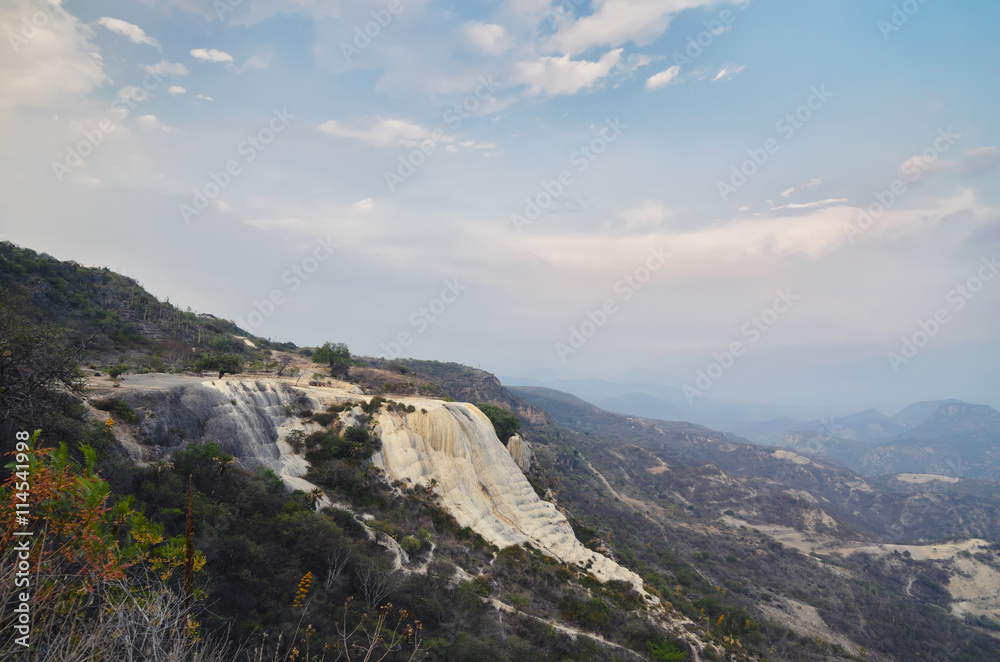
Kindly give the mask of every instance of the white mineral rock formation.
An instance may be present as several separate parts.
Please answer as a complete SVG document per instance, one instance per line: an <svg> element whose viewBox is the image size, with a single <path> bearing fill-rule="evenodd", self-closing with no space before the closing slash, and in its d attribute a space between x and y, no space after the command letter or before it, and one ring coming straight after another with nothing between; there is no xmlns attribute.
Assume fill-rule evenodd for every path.
<svg viewBox="0 0 1000 662"><path fill-rule="evenodd" d="M533 453L529 444L518 435L515 434L507 441L506 448L511 457L521 470L525 472L529 470L533 461Z"/></svg>
<svg viewBox="0 0 1000 662"><path fill-rule="evenodd" d="M565 562L585 567L601 581L624 580L642 592L642 578L607 558L584 547L576 538L567 520L551 503L540 500L512 458L497 437L490 420L472 404L403 399L424 409L404 415L394 412L382 412L378 418L382 449L372 460L385 471L389 479L427 485L433 479L444 507L463 526L469 527L499 547L528 543L548 554Z"/></svg>
<svg viewBox="0 0 1000 662"><path fill-rule="evenodd" d="M517 464L530 462L530 450L520 437L511 438L508 449L500 442L489 419L475 405L420 398L398 398L404 405L413 405L415 412L404 414L383 409L377 416L376 434L381 436L382 448L372 459L391 479L426 485L434 480L442 505L461 525L469 527L499 547L528 543L559 560L585 568L602 581L624 580L642 592L642 578L604 556L584 547L576 538L565 516L551 503L539 499ZM323 428L294 414L301 409L321 411L331 404L367 400L355 386L344 384L333 388L294 386L284 380L200 379L191 377L142 375L133 377L120 394L135 407L154 414L143 423L143 433L154 446L173 449L192 441L217 441L225 452L235 455L245 467L265 466L275 470L289 488L307 491L315 487L303 478L309 466L284 440L294 428L309 433ZM364 424L360 406L340 414L345 425Z"/></svg>

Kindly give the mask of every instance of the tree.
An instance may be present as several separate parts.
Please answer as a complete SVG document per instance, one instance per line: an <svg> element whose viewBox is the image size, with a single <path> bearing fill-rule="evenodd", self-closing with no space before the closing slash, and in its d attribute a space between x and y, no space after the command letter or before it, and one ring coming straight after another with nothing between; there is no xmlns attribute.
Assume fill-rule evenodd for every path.
<svg viewBox="0 0 1000 662"><path fill-rule="evenodd" d="M69 396L81 394L85 381L76 361L78 350L67 349L60 331L53 327L36 323L37 313L22 295L0 289L0 437L0 449L9 449L15 430L34 429L42 425L58 429L75 399Z"/></svg>
<svg viewBox="0 0 1000 662"><path fill-rule="evenodd" d="M338 377L347 377L348 375L351 356L348 346L344 343L332 343L328 341L323 344L312 356L312 360L317 363L325 363L329 365L331 376Z"/></svg>
<svg viewBox="0 0 1000 662"><path fill-rule="evenodd" d="M321 488L315 487L307 494L310 505L314 511L317 507L321 501L325 494Z"/></svg>
<svg viewBox="0 0 1000 662"><path fill-rule="evenodd" d="M512 412L506 409L485 403L481 403L476 406L489 418L495 429L497 436L505 446L510 438L516 434L520 428L521 422L519 418Z"/></svg>
<svg viewBox="0 0 1000 662"><path fill-rule="evenodd" d="M198 371L213 370L218 370L220 380L226 373L236 374L242 371L244 366L243 360L238 356L230 354L208 354L199 358L196 362L194 368Z"/></svg>
<svg viewBox="0 0 1000 662"><path fill-rule="evenodd" d="M117 380L120 376L127 372L130 367L127 363L121 363L109 369L108 369L107 373L113 380Z"/></svg>
<svg viewBox="0 0 1000 662"><path fill-rule="evenodd" d="M289 368L291 364L294 360L293 356L289 354L280 354L277 360L278 366L277 376L283 376L285 370Z"/></svg>
<svg viewBox="0 0 1000 662"><path fill-rule="evenodd" d="M403 575L396 571L392 562L382 557L374 557L360 564L356 572L356 578L361 588L366 602L373 607L377 606L394 592L399 589L403 582Z"/></svg>

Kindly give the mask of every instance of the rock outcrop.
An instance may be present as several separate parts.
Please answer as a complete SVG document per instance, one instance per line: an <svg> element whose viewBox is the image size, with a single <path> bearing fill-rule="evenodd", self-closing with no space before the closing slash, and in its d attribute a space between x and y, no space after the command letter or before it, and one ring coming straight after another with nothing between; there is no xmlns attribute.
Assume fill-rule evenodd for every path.
<svg viewBox="0 0 1000 662"><path fill-rule="evenodd" d="M508 441L506 447L509 454L514 461L523 472L529 471L534 459L533 453L529 443L521 438L519 435L515 434Z"/></svg>
<svg viewBox="0 0 1000 662"><path fill-rule="evenodd" d="M553 504L539 498L511 456L497 437L490 420L472 404L421 400L413 404L422 409L405 415L394 412L382 412L378 418L382 449L372 460L386 472L389 478L426 486L435 481L434 491L441 497L442 504L462 526L467 526L500 547L529 543L551 556L586 569L602 581L624 580L642 592L642 582L639 576L580 544L566 518Z"/></svg>
<svg viewBox="0 0 1000 662"><path fill-rule="evenodd" d="M383 409L376 416L375 434L381 437L382 447L372 460L392 480L434 486L444 508L463 526L469 527L499 547L528 543L563 562L580 566L601 580L625 580L642 593L641 577L579 543L565 516L552 503L539 499L518 465L531 463L531 448L519 437L512 438L507 449L499 440L489 419L475 405L420 398L400 398L401 403L415 407L411 414ZM355 387L345 384L338 387L300 387L281 380L199 379L188 377L142 375L133 378L117 395L147 414L141 429L147 441L167 451L191 441L216 441L246 467L264 466L273 469L290 489L311 490L314 486L303 478L309 464L284 441L292 430L316 431L322 427L295 415L299 410L322 410L331 404L366 400ZM345 425L360 424L361 410L357 406L342 413Z"/></svg>

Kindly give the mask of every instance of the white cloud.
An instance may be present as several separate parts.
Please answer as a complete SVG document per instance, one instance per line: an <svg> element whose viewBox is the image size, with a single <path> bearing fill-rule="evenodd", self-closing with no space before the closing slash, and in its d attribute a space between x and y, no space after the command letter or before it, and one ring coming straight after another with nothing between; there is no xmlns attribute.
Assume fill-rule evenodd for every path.
<svg viewBox="0 0 1000 662"><path fill-rule="evenodd" d="M233 57L228 53L215 49L206 49L200 48L191 50L190 54L196 59L203 62L224 63L233 63Z"/></svg>
<svg viewBox="0 0 1000 662"><path fill-rule="evenodd" d="M480 51L493 55L498 55L507 49L507 43L505 29L502 25L470 21L462 25L462 32L465 39Z"/></svg>
<svg viewBox="0 0 1000 662"><path fill-rule="evenodd" d="M251 55L242 65L242 69L263 69L268 67L273 57L273 53L269 51L263 53Z"/></svg>
<svg viewBox="0 0 1000 662"><path fill-rule="evenodd" d="M840 204L847 202L847 198L840 198L838 199L828 199L820 201L816 201L807 203L794 203L771 208L771 211L775 211L789 209L793 210L798 209L807 209L827 207Z"/></svg>
<svg viewBox="0 0 1000 662"><path fill-rule="evenodd" d="M89 42L90 29L55 3L43 5L29 0L4 0L0 9L0 26L9 26L2 31L4 44L0 52L0 108L22 105L31 106L42 106L64 98L73 99L88 93L107 81L103 68L103 63L95 45ZM39 13L47 18L34 24L30 37L24 37L21 22Z"/></svg>
<svg viewBox="0 0 1000 662"><path fill-rule="evenodd" d="M167 60L163 60L154 65L148 65L144 68L148 73L155 74L180 75L186 75L189 73L187 67L182 63L172 63Z"/></svg>
<svg viewBox="0 0 1000 662"><path fill-rule="evenodd" d="M731 219L718 225L704 226L690 230L672 230L655 219L667 216L669 211L647 202L645 207L622 212L621 219L633 219L644 232L621 233L621 225L606 226L603 234L570 232L533 235L530 251L557 269L565 269L580 273L595 269L594 256L601 255L603 260L627 263L647 251L649 246L666 246L674 256L672 262L688 276L690 270L710 270L714 277L726 274L725 262L731 264L730 275L738 274L748 259L782 260L795 256L815 261L850 244L844 227L856 224L862 209L839 204L818 208L808 204L790 213L761 217ZM919 209L894 209L887 212L863 235L863 241L895 245L902 236L933 233L943 220L957 213L968 212L975 216L972 226L977 227L995 217L995 211L980 207L971 191L964 190L954 196L936 200Z"/></svg>
<svg viewBox="0 0 1000 662"><path fill-rule="evenodd" d="M139 44L146 44L162 50L160 45L157 40L148 36L140 27L120 19L105 17L101 17L98 21L99 24L111 31L126 37L134 43Z"/></svg>
<svg viewBox="0 0 1000 662"><path fill-rule="evenodd" d="M658 227L673 212L666 207L652 201L646 201L642 207L634 208L623 211L618 215L622 222L605 224L606 228L612 227L619 228L631 232L648 232Z"/></svg>
<svg viewBox="0 0 1000 662"><path fill-rule="evenodd" d="M406 120L377 118L364 120L359 126L350 126L342 122L331 120L319 125L319 130L331 136L359 140L375 146L383 146L400 143L408 145L415 145L422 141L431 137L431 131L420 125Z"/></svg>
<svg viewBox="0 0 1000 662"><path fill-rule="evenodd" d="M187 92L186 88L179 86L175 85L168 88L168 93L172 95L181 95Z"/></svg>
<svg viewBox="0 0 1000 662"><path fill-rule="evenodd" d="M1000 147L994 146L984 146L967 151L960 162L959 169L963 174L974 175L982 174L991 170L1000 165Z"/></svg>
<svg viewBox="0 0 1000 662"><path fill-rule="evenodd" d="M125 86L119 89L116 94L116 99L121 101L129 98L136 99L142 99L146 93L142 88L134 85L128 85L130 86Z"/></svg>
<svg viewBox="0 0 1000 662"><path fill-rule="evenodd" d="M618 64L621 59L622 48L607 53L596 62L581 60L577 61L571 60L569 55L558 57L543 57L533 61L522 62L514 64L513 79L514 84L522 83L529 85L528 94L537 94L544 92L550 95L573 94L592 87L602 78L608 75Z"/></svg>
<svg viewBox="0 0 1000 662"><path fill-rule="evenodd" d="M139 127L145 130L158 130L162 127L156 115L147 115L139 116L136 120Z"/></svg>
<svg viewBox="0 0 1000 662"><path fill-rule="evenodd" d="M353 208L361 210L367 210L371 209L374 205L373 198L367 198L366 199L360 200L352 204Z"/></svg>
<svg viewBox="0 0 1000 662"><path fill-rule="evenodd" d="M731 66L723 67L712 80L714 81L725 80L729 80L734 76L742 72L746 67L742 65L737 66Z"/></svg>
<svg viewBox="0 0 1000 662"><path fill-rule="evenodd" d="M174 127L163 125L155 115L149 114L147 115L139 116L136 120L138 127L147 131L158 131L168 133L177 133L181 131Z"/></svg>
<svg viewBox="0 0 1000 662"><path fill-rule="evenodd" d="M814 178L803 185L798 187L791 187L781 192L779 195L784 198L789 198L795 191L803 189L814 190L825 181L825 178L819 177L821 178Z"/></svg>
<svg viewBox="0 0 1000 662"><path fill-rule="evenodd" d="M675 65L665 70L650 77L646 82L647 89L657 89L671 83L676 81L680 72L680 67Z"/></svg>
<svg viewBox="0 0 1000 662"><path fill-rule="evenodd" d="M682 10L714 4L716 0L593 0L594 10L591 15L578 19L557 32L552 38L552 46L565 53L578 54L596 46L604 45L614 47L630 41L640 46L648 43L666 29L672 16Z"/></svg>
<svg viewBox="0 0 1000 662"><path fill-rule="evenodd" d="M213 97L205 95L199 94L198 94L196 98L200 100L209 101L216 101Z"/></svg>
<svg viewBox="0 0 1000 662"><path fill-rule="evenodd" d="M911 181L918 172L921 176L931 172L939 171L954 170L964 175L978 175L989 171L1000 165L1000 147L994 146L985 146L966 151L962 156L955 160L944 160L940 158L940 153L934 152L914 156L904 162L900 165L899 170L900 177Z"/></svg>

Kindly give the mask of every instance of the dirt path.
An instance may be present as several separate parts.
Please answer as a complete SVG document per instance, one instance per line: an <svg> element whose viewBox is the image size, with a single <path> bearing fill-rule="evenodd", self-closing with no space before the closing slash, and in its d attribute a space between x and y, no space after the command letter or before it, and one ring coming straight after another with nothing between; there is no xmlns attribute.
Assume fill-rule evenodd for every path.
<svg viewBox="0 0 1000 662"><path fill-rule="evenodd" d="M589 638L609 647L623 652L636 659L643 660L647 659L644 655L606 639L594 633L586 632L576 628L526 613L496 598L484 598L499 611L515 614L549 626L575 639L578 636ZM697 650L692 649L695 662L701 662Z"/></svg>

